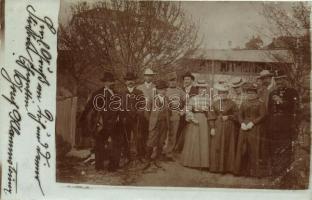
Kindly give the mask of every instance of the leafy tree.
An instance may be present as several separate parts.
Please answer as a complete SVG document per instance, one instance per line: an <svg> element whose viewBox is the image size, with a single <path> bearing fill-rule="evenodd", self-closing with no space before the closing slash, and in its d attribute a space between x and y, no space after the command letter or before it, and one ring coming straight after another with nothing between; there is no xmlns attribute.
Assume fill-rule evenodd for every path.
<svg viewBox="0 0 312 200"><path fill-rule="evenodd" d="M252 37L249 41L245 43L245 48L248 49L259 49L263 46L263 42L260 36L252 36Z"/></svg>

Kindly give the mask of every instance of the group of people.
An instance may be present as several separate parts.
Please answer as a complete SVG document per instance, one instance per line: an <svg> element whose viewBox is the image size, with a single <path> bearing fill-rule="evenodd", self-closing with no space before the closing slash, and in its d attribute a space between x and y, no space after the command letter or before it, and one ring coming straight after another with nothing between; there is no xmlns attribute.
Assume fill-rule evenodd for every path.
<svg viewBox="0 0 312 200"><path fill-rule="evenodd" d="M139 161L144 164L144 170L154 164L158 166L158 161L171 161L178 160L182 166L206 170L217 173L231 173L236 175L261 177L265 174L279 174L289 166L293 155L292 144L296 137L296 122L299 100L298 92L288 85L286 75L281 71L271 72L267 70L262 70L255 82L248 82L239 77L231 80L220 80L212 87L204 80L196 80L192 73L188 72L183 75L183 88L178 87L178 78L176 73L169 73L167 78L153 82L155 74L151 69L146 69L144 73L144 84L136 85L137 77L131 72L124 77L125 86L118 90L114 89L115 78L111 73L106 72L102 80L104 87L93 93L81 115L80 123L84 125L88 113L92 113L98 127L94 135L95 141L95 169L100 170L104 169L104 159L106 155L109 160L108 170L113 171L119 168L121 158L128 163ZM104 153L107 141L110 141L111 149L108 154ZM95 102L97 108L106 108L101 110L95 108ZM105 98L97 98L104 94ZM116 102L121 103L118 107Z"/></svg>

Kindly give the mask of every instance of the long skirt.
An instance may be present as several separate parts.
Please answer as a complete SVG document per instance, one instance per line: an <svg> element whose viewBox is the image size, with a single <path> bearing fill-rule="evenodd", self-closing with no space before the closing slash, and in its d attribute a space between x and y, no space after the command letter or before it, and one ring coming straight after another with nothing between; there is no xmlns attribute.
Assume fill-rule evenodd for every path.
<svg viewBox="0 0 312 200"><path fill-rule="evenodd" d="M207 168L209 167L209 136L207 119L205 114L203 113L196 113L195 112L194 117L199 122L198 124L190 123L187 124L185 132L185 140L181 156L181 164L184 166L190 167Z"/></svg>
<svg viewBox="0 0 312 200"><path fill-rule="evenodd" d="M235 168L235 172L238 176L239 175L261 177L260 168L260 144L262 128L261 125L257 125L248 131L243 131L241 130L239 134L237 148L236 161Z"/></svg>
<svg viewBox="0 0 312 200"><path fill-rule="evenodd" d="M237 135L235 125L233 121L229 120L224 121L220 118L218 118L215 123L216 134L215 135L211 137L210 142L211 140L210 147L210 172L225 173L230 172L230 173L234 172L236 142Z"/></svg>

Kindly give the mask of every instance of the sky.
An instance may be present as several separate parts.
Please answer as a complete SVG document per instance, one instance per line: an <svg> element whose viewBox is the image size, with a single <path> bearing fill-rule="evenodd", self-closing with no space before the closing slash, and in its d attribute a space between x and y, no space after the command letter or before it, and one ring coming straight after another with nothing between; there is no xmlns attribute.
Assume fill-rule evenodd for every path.
<svg viewBox="0 0 312 200"><path fill-rule="evenodd" d="M265 29L262 27L270 28L268 23L264 17L260 14L263 4L261 1L255 2L256 1L235 2L193 1L184 1L182 4L186 14L199 24L199 35L203 40L202 47L209 49L225 49L239 47L244 47L244 44L254 35L259 35L265 43L263 44L268 44L272 39L265 33ZM73 3L77 3L77 0L63 0L61 4L60 15L60 21L64 24L68 23L71 17L70 7ZM278 6L282 6L288 9L291 7L291 2L272 2ZM99 0L80 0L93 3ZM260 26L261 31L258 30Z"/></svg>

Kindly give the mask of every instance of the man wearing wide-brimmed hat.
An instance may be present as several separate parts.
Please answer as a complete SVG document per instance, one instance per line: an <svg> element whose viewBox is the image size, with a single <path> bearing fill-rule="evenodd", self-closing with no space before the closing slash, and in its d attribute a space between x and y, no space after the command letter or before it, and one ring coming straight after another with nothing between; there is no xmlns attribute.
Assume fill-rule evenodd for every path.
<svg viewBox="0 0 312 200"><path fill-rule="evenodd" d="M93 93L91 97L88 101L83 112L79 121L81 127L86 122L87 116L90 113L97 115L96 119L93 123L98 127L96 133L94 133L95 145L95 166L96 170L103 170L105 157L109 158L108 171L115 171L119 166L120 150L121 132L116 129L118 125L119 111L111 109L110 105L111 101L111 97L115 95L116 93L112 88L115 82L115 79L113 74L109 72L105 72L103 76L100 80L102 81L103 85L100 89ZM113 150L111 155L105 155L105 143L107 143L110 136L113 144Z"/></svg>
<svg viewBox="0 0 312 200"><path fill-rule="evenodd" d="M268 70L262 70L257 78L257 85L258 91L257 91L259 98L263 101L265 106L266 112L267 114L268 105L268 101L270 92L273 90L274 84L273 73L272 73ZM261 167L265 167L268 165L269 147L268 135L270 134L268 128L268 119L266 118L262 120L264 121L263 125L263 131L260 136L261 137L260 144L260 159Z"/></svg>
<svg viewBox="0 0 312 200"><path fill-rule="evenodd" d="M143 92L146 104L144 114L144 122L142 122L142 141L144 146L146 147L146 143L148 135L148 127L150 115L151 108L152 104L152 100L156 90L155 87L155 83L154 85L153 80L156 74L152 69L148 68L146 68L143 75L144 75L144 83L140 85L137 86L137 89L142 91Z"/></svg>
<svg viewBox="0 0 312 200"><path fill-rule="evenodd" d="M268 128L269 132L270 148L270 155L272 159L272 167L274 175L277 175L285 171L290 165L293 160L292 144L297 138L296 122L298 118L297 116L299 107L299 96L297 91L287 85L287 77L284 71L276 70L274 76L276 84L276 89L272 91L269 95L268 104L268 118L269 124Z"/></svg>
<svg viewBox="0 0 312 200"><path fill-rule="evenodd" d="M262 70L257 78L259 81L260 85L258 87L258 94L261 99L265 102L266 107L267 109L268 99L269 93L273 90L273 86L274 82L272 78L273 77L273 73L272 73L268 70Z"/></svg>
<svg viewBox="0 0 312 200"><path fill-rule="evenodd" d="M124 152L123 152L125 157L129 162L134 160L134 158L142 159L144 155L143 156L144 147L141 140L142 136L142 130L141 126L143 115L144 110L143 109L144 105L139 105L145 102L140 102L140 98L144 98L143 92L135 87L136 85L137 76L131 72L127 72L124 78L126 87L121 90L120 94L122 98L122 105L123 105L121 114L121 119L123 123L125 132L123 143ZM135 152L131 154L131 144L135 143Z"/></svg>

